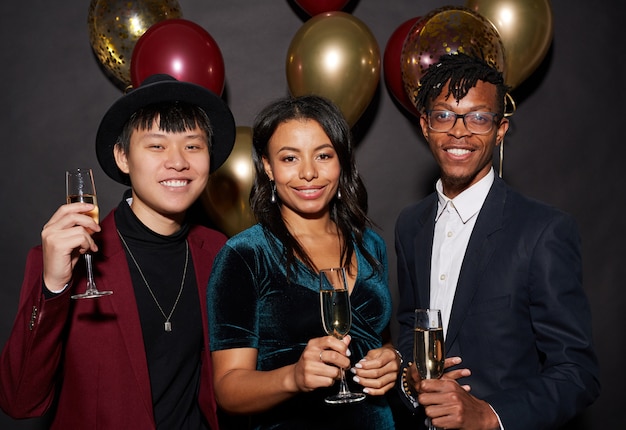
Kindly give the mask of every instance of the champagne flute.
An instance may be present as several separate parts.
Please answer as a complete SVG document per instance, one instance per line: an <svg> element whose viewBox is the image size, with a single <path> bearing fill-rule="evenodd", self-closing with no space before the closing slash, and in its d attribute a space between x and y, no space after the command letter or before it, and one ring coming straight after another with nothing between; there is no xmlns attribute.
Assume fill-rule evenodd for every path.
<svg viewBox="0 0 626 430"><path fill-rule="evenodd" d="M415 315L414 338L414 360L421 379L437 379L443 376L445 356L443 327L440 309L415 309ZM437 430L437 427L433 426L429 417L427 420L429 430Z"/></svg>
<svg viewBox="0 0 626 430"><path fill-rule="evenodd" d="M320 270L320 296L321 312L323 327L327 334L335 337L341 339L349 332L351 325L351 309L345 270L344 268L331 268ZM326 403L335 404L342 404L362 401L366 397L364 393L353 393L349 391L345 377L345 372L343 368L340 368L340 385L338 393L325 398Z"/></svg>
<svg viewBox="0 0 626 430"><path fill-rule="evenodd" d="M94 209L84 214L91 216L97 224L99 221L99 212L92 170L88 168L79 168L66 171L66 200L68 204L78 202L90 203L94 205ZM84 254L87 271L87 289L85 293L72 295L71 299L95 298L106 295L112 294L112 291L99 291L96 287L93 274L92 261L92 255L88 252Z"/></svg>

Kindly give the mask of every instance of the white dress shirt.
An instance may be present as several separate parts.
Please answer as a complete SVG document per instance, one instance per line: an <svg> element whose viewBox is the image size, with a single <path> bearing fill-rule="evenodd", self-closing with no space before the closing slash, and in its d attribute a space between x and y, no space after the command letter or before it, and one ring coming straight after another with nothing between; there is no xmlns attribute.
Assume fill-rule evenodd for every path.
<svg viewBox="0 0 626 430"><path fill-rule="evenodd" d="M475 184L452 199L444 195L441 179L436 182L436 189L438 196L438 208L436 216L431 261L430 309L441 309L444 337L447 330L462 263L477 217L495 178L494 170L492 168L487 175ZM498 414L494 409L500 425L500 429L504 430Z"/></svg>
<svg viewBox="0 0 626 430"><path fill-rule="evenodd" d="M441 180L437 180L436 187L438 195L438 209L436 214L431 265L430 309L441 309L443 326L445 335L447 330L460 271L469 240L479 212L494 181L494 172L492 168L487 175L475 184L452 199L444 195Z"/></svg>

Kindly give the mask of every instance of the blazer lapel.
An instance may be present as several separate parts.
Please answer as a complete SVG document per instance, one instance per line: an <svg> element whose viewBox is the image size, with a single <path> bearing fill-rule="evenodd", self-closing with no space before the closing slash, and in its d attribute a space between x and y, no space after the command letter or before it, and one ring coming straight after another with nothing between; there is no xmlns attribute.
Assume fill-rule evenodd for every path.
<svg viewBox="0 0 626 430"><path fill-rule="evenodd" d="M502 228L504 207L506 198L506 191L504 182L499 178L495 178L494 183L480 211L469 242L462 265L457 286L445 340L446 350L450 349L466 317L476 290L479 286L486 266L495 251L496 247L492 234Z"/></svg>
<svg viewBox="0 0 626 430"><path fill-rule="evenodd" d="M415 237L414 246L416 256L416 260L415 274L418 287L417 287L419 303L416 305L422 308L428 308L430 301L430 282L431 260L434 232L434 226L437 207L437 199L435 193L435 197L420 216L418 220L421 226ZM423 245L428 243L428 246Z"/></svg>
<svg viewBox="0 0 626 430"><path fill-rule="evenodd" d="M149 416L153 417L153 410L151 389L142 331L134 291L126 257L119 238L114 220L113 211L102 223L103 241L102 252L104 256L102 267L101 278L97 282L102 285L105 289L112 290L113 294L109 298L114 313L117 317L120 335L136 378L136 384L140 388L144 405Z"/></svg>
<svg viewBox="0 0 626 430"><path fill-rule="evenodd" d="M213 261L219 249L225 242L225 237L209 239L204 235L199 234L197 226L191 228L188 237L193 261L197 284L202 318L204 341L204 349L202 355L202 360L201 381L199 389L198 398L202 409L209 422L211 428L218 428L216 411L217 407L211 381L213 370L209 347L209 340L207 310L206 292Z"/></svg>
<svg viewBox="0 0 626 430"><path fill-rule="evenodd" d="M215 256L214 250L209 246L205 247L205 243L195 232L196 226L190 230L188 237L198 289L201 311L203 327L208 327L207 315L206 288L208 284L208 279L210 275L212 265L207 262L212 262ZM207 330L204 330L205 342L208 346Z"/></svg>

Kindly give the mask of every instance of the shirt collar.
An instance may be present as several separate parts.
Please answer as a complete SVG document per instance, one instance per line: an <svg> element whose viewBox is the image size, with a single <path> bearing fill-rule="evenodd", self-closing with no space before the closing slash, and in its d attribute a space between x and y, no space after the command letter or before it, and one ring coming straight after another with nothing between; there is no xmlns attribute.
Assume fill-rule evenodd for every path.
<svg viewBox="0 0 626 430"><path fill-rule="evenodd" d="M489 170L488 174L476 183L461 193L452 200L443 194L442 182L440 178L436 184L436 189L438 197L438 208L435 220L436 223L448 205L455 210L464 224L466 223L479 212L495 179L493 168Z"/></svg>

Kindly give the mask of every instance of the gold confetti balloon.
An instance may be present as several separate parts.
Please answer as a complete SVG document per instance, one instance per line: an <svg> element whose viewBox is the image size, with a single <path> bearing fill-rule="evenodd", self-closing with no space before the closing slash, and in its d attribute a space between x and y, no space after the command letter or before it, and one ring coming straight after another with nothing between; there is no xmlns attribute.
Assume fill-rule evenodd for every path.
<svg viewBox="0 0 626 430"><path fill-rule="evenodd" d="M425 71L433 64L437 63L440 56L446 54L462 53L480 57L506 75L504 47L496 29L491 22L479 14L467 8L446 6L432 11L415 23L406 38L402 50L401 58L402 64L402 78L405 90L409 98L413 102L419 88L419 82Z"/></svg>
<svg viewBox="0 0 626 430"><path fill-rule="evenodd" d="M133 50L137 41L150 26L165 19L176 18L182 18L182 13L178 1L172 0L91 0L88 15L88 24L90 43L97 58L107 75L119 88L126 89L131 85L130 64Z"/></svg>
<svg viewBox="0 0 626 430"><path fill-rule="evenodd" d="M507 71L506 82L510 87L515 88L530 76L542 62L548 51L553 37L553 21L552 12L549 0L468 0L465 5L490 21L496 28L502 41L506 54L506 67Z"/></svg>

